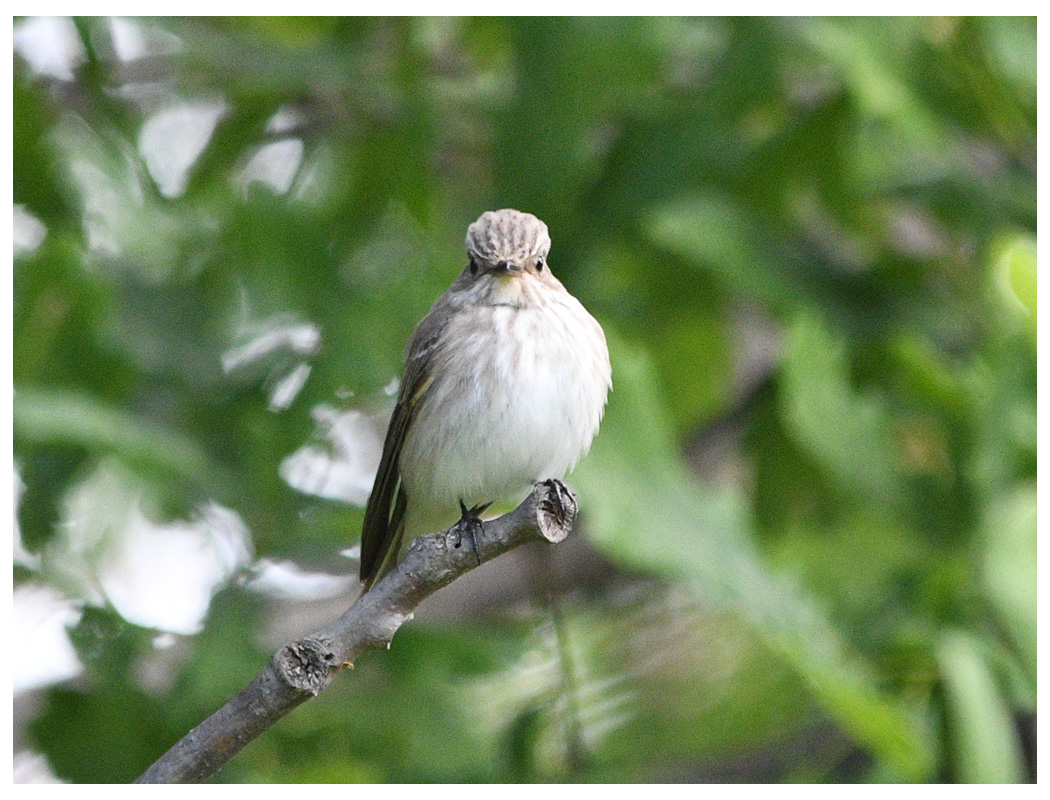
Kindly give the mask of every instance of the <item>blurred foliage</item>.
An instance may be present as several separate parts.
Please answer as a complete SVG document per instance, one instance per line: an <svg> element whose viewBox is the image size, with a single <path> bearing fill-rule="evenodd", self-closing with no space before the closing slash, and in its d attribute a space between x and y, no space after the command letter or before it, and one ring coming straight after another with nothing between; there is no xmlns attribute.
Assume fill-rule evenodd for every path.
<svg viewBox="0 0 1050 800"><path fill-rule="evenodd" d="M498 598L451 617L419 615L393 642L275 727L218 774L216 781L1024 781L1035 707L1036 20L1020 18L794 19L267 19L67 20L69 75L42 70L18 38L35 20L15 21L13 202L45 235L14 253L14 432L23 559L14 578L74 591L52 564L71 528L71 499L103 466L118 463L148 489L154 516L181 521L210 501L236 512L250 531L255 555L336 574L356 571L338 552L356 542L361 507L294 490L279 472L283 459L320 438L316 409L382 411L410 329L461 269L464 229L482 210L512 206L538 214L553 232L552 269L607 328L615 388L594 450L570 480L581 496L583 536L601 557L597 575L564 585L551 604ZM125 621L105 593L70 595L85 611L71 635L85 669L77 679L38 691L16 746L42 752L60 779L128 781L251 678L281 639L271 629L287 605L234 582L215 595L201 633L170 637ZM235 354L279 328L285 339L236 364ZM300 613L288 639L329 621Z"/></svg>

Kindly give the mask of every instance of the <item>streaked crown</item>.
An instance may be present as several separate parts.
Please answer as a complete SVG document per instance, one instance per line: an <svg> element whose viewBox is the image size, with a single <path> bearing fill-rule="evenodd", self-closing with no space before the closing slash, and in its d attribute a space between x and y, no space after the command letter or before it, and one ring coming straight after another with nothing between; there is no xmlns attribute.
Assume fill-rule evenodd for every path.
<svg viewBox="0 0 1050 800"><path fill-rule="evenodd" d="M490 264L506 261L522 264L530 257L538 255L546 257L550 249L551 242L546 224L533 215L510 209L485 212L468 229L466 237L466 250L471 257Z"/></svg>

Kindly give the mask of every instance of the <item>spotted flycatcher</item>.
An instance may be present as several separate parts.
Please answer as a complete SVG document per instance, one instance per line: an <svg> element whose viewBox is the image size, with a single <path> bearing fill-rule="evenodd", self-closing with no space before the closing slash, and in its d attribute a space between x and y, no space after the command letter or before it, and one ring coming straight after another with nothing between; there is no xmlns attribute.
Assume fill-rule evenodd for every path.
<svg viewBox="0 0 1050 800"><path fill-rule="evenodd" d="M417 326L408 343L405 371L363 523L360 577L367 587L393 567L403 544L419 535L448 529L466 509L482 509L492 502L519 502L536 481L565 476L588 450L600 424L611 383L611 370L606 340L601 326L552 274L547 261L551 243L546 225L532 214L506 209L485 213L467 229L468 265Z"/></svg>

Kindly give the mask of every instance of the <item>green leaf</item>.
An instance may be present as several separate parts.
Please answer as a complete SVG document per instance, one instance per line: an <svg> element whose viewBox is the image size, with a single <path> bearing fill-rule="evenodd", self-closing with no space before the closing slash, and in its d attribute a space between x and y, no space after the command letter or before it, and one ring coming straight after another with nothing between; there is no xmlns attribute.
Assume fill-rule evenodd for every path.
<svg viewBox="0 0 1050 800"><path fill-rule="evenodd" d="M781 393L785 423L795 439L823 465L831 478L847 490L856 491L889 504L898 504L901 490L889 416L884 408L874 399L855 392L849 384L846 350L815 314L802 314L788 333L781 377Z"/></svg>
<svg viewBox="0 0 1050 800"><path fill-rule="evenodd" d="M946 691L957 781L964 783L1016 783L1024 781L1025 771L1010 711L982 652L982 645L973 635L964 631L954 630L943 633L937 645L936 656Z"/></svg>
<svg viewBox="0 0 1050 800"><path fill-rule="evenodd" d="M775 306L790 298L797 297L796 284L775 267L755 243L762 240L761 232L742 206L730 196L718 193L697 193L658 205L647 216L647 230L654 243L717 275L731 291L747 297L756 297Z"/></svg>
<svg viewBox="0 0 1050 800"><path fill-rule="evenodd" d="M717 582L723 545L734 551L751 548L748 540L749 522L743 498L733 489L705 489L698 484L678 456L672 430L659 394L654 369L645 353L618 339L607 329L613 355L613 389L602 428L589 455L574 474L573 483L579 486L592 535L607 551L638 569L680 575L683 553L696 555L695 567ZM697 528L703 528L703 536L696 536Z"/></svg>
<svg viewBox="0 0 1050 800"><path fill-rule="evenodd" d="M982 582L1024 666L1034 697L1036 682L1037 650L1037 502L1035 485L1018 488L1011 494L997 499L988 510L982 528Z"/></svg>
<svg viewBox="0 0 1050 800"><path fill-rule="evenodd" d="M1036 273L1037 251L1035 236L1026 234L1019 234L1008 239L998 246L999 253L995 260L993 269L996 284L1005 303L1029 323L1034 334L1036 328L1037 290L1037 277Z"/></svg>
<svg viewBox="0 0 1050 800"><path fill-rule="evenodd" d="M853 737L887 763L904 780L922 780L931 777L933 766L932 748L926 733L917 727L905 705L877 689L874 671L857 656L806 590L789 579L772 573L754 544L751 518L743 495L737 487L711 488L700 485L681 461L655 383L652 367L643 351L609 335L613 359L614 390L601 431L589 456L572 479L579 487L588 534L609 555L634 568L675 578L739 615L805 679L816 697Z"/></svg>
<svg viewBox="0 0 1050 800"><path fill-rule="evenodd" d="M41 389L16 388L13 401L14 438L29 442L80 446L92 451L117 454L130 461L162 469L196 486L204 486L212 490L221 487L227 479L196 443L177 433L86 395Z"/></svg>
<svg viewBox="0 0 1050 800"><path fill-rule="evenodd" d="M844 24L839 20L824 18L795 26L800 42L820 54L827 67L839 75L858 103L863 114L891 122L913 135L932 135L934 123L928 107L919 101L914 87L904 80L897 52L903 41L921 34L914 20L877 21L878 30L866 29L864 24Z"/></svg>

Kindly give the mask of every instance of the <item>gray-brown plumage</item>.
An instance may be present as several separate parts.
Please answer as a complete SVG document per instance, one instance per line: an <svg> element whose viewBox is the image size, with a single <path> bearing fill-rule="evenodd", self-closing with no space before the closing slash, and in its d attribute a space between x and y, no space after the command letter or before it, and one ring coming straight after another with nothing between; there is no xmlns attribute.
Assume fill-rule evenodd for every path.
<svg viewBox="0 0 1050 800"><path fill-rule="evenodd" d="M469 261L461 274L415 329L408 343L405 373L385 441L382 459L366 509L361 546L361 578L367 587L393 567L403 544L423 533L442 531L456 521L462 507L473 508L495 501L517 502L537 480L563 477L587 451L599 425L612 379L608 351L601 327L551 273L546 261L551 245L546 225L531 214L506 209L483 214L467 231L466 245Z"/></svg>

